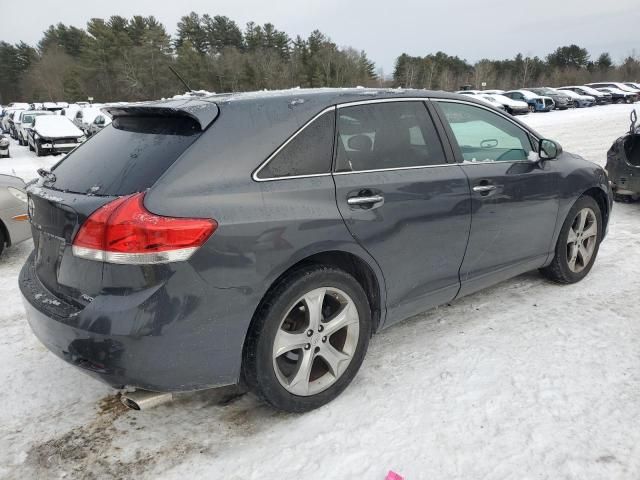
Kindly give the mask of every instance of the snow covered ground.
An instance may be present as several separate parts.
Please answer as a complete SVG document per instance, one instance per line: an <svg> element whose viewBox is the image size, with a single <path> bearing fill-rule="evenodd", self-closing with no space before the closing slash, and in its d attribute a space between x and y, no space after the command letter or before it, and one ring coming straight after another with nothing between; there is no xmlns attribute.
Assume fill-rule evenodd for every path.
<svg viewBox="0 0 640 480"><path fill-rule="evenodd" d="M608 236L590 275L580 284L562 287L547 282L534 272L401 323L373 338L366 361L353 384L334 403L304 415L279 414L260 404L251 395L235 396L233 389L184 395L175 402L144 412L127 411L114 400L109 389L53 356L34 338L26 322L17 287L18 271L32 247L31 241L7 250L0 260L0 381L3 387L0 415L0 478L98 478L343 479L383 479L390 468L409 479L640 479L640 274L640 204L615 204ZM602 165L610 143L627 129L630 106L613 106L529 115L522 119L570 150ZM36 168L53 164L61 157L36 158L26 148L12 145L13 159L0 159L0 173L15 173L25 178L34 177Z"/></svg>

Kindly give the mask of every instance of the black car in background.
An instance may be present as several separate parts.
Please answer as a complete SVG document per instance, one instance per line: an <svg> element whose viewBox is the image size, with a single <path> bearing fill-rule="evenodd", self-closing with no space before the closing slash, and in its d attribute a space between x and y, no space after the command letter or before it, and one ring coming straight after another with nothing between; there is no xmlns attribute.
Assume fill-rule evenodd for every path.
<svg viewBox="0 0 640 480"><path fill-rule="evenodd" d="M534 88L526 88L526 89L541 96L545 96L550 97L554 100L555 104L555 109L564 110L569 108L574 107L574 102L572 98L568 95L559 90L547 87L536 87Z"/></svg>
<svg viewBox="0 0 640 480"><path fill-rule="evenodd" d="M634 103L638 100L638 96L634 93L628 91L624 91L614 87L596 87L597 90L603 93L610 95L613 103L627 103L629 104Z"/></svg>
<svg viewBox="0 0 640 480"><path fill-rule="evenodd" d="M66 153L74 149L86 139L83 132L78 129L70 120L63 116L55 115L48 115L36 116L33 120L32 126L27 132L28 137L27 142L30 150L35 151L36 155L39 156L50 154Z"/></svg>
<svg viewBox="0 0 640 480"><path fill-rule="evenodd" d="M599 91L591 87L585 86L565 86L563 87L559 87L558 90L570 90L581 95L592 96L595 100L597 105L603 105L612 103L612 96L610 93Z"/></svg>
<svg viewBox="0 0 640 480"><path fill-rule="evenodd" d="M298 413L330 402L353 380L365 356L370 336L398 321L536 268L557 283L577 283L589 273L607 228L612 197L602 168L570 153L509 115L469 96L419 90L331 89L295 90L220 95L107 108L114 122L70 154L28 188L34 247L21 272L19 282L31 327L39 339L59 357L114 386L164 392L195 390L241 382L274 407Z"/></svg>

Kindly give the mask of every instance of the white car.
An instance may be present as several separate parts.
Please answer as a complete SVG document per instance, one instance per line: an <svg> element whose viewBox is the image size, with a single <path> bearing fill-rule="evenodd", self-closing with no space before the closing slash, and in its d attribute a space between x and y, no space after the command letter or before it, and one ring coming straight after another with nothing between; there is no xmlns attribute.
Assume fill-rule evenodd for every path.
<svg viewBox="0 0 640 480"><path fill-rule="evenodd" d="M9 132L10 137L17 140L17 132L19 127L20 121L20 114L26 110L21 109L17 109L10 113L8 118Z"/></svg>
<svg viewBox="0 0 640 480"><path fill-rule="evenodd" d="M571 90L564 90L558 89L570 97L573 101L576 108L587 107L595 106L596 102L595 97L586 95L582 95Z"/></svg>
<svg viewBox="0 0 640 480"><path fill-rule="evenodd" d="M489 96L501 104L507 112L513 115L520 114L529 114L529 107L527 103L523 101L513 99L500 94L487 94L483 92L484 96Z"/></svg>
<svg viewBox="0 0 640 480"><path fill-rule="evenodd" d="M94 106L83 108L77 111L73 122L76 126L84 132L87 132L90 126L96 117L102 113L100 109Z"/></svg>
<svg viewBox="0 0 640 480"><path fill-rule="evenodd" d="M504 90L494 89L492 90L483 90L482 92L486 94L494 94L501 95L505 93L505 91Z"/></svg>
<svg viewBox="0 0 640 480"><path fill-rule="evenodd" d="M24 146L28 146L28 140L29 132L32 127L36 117L42 115L53 115L53 112L48 111L44 110L26 110L21 113L20 124L18 128L17 139L20 145Z"/></svg>

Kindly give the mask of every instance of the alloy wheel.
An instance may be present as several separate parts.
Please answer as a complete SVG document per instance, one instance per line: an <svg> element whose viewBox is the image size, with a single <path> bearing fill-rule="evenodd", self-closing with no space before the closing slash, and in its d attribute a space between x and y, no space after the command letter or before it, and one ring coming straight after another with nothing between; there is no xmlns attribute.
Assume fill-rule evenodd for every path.
<svg viewBox="0 0 640 480"><path fill-rule="evenodd" d="M353 300L344 291L330 287L322 287L308 292L295 301L282 320L275 336L272 353L273 365L278 381L290 393L300 396L311 396L326 390L340 378L350 363L356 351L360 331L358 310Z"/></svg>
<svg viewBox="0 0 640 480"><path fill-rule="evenodd" d="M567 242L567 261L570 270L575 273L579 273L587 267L593 256L597 244L598 228L596 213L590 208L582 208L576 215L568 233Z"/></svg>

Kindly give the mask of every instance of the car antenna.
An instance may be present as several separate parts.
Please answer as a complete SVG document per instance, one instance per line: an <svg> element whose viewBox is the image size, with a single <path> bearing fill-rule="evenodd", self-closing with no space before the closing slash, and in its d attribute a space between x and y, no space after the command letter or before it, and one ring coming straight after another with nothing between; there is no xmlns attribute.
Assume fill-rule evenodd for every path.
<svg viewBox="0 0 640 480"><path fill-rule="evenodd" d="M178 78L180 82L184 85L188 92L195 94L195 93L189 86L179 73L171 66L169 65L168 67L173 74Z"/></svg>

